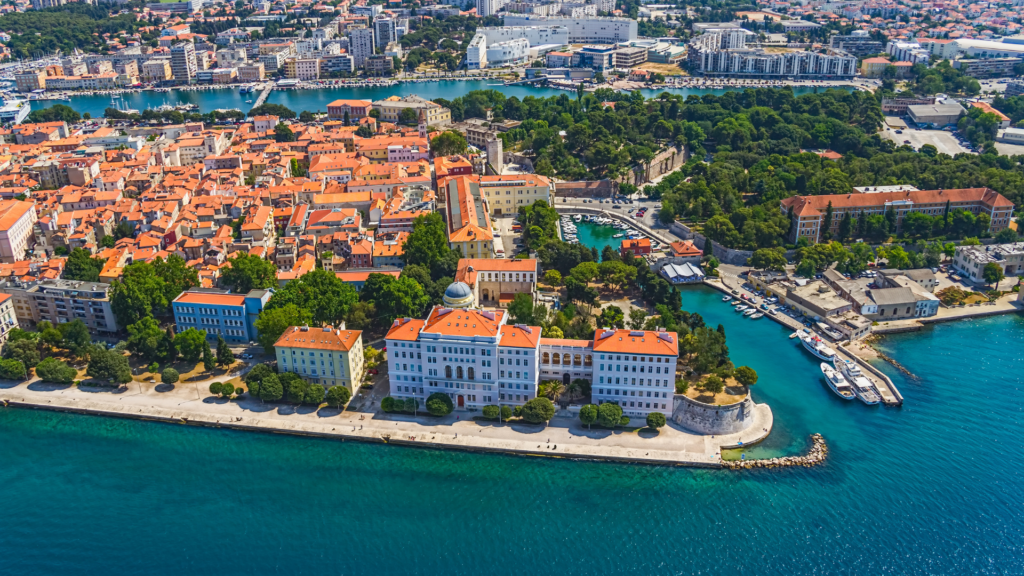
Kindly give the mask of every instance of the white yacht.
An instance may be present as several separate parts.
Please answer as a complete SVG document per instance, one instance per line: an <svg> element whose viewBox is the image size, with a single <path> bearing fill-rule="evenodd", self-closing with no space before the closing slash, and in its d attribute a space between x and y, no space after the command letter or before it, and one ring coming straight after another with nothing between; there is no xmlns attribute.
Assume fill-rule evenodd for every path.
<svg viewBox="0 0 1024 576"><path fill-rule="evenodd" d="M878 404L881 398L870 379L863 375L860 366L854 362L836 357L833 363L836 369L842 373L852 385L853 391L860 400L866 404L871 405Z"/></svg>
<svg viewBox="0 0 1024 576"><path fill-rule="evenodd" d="M578 223L579 222L582 220L582 216L578 214L572 216L573 221Z"/></svg>
<svg viewBox="0 0 1024 576"><path fill-rule="evenodd" d="M831 362L836 356L835 352L830 348L817 336L804 333L798 335L804 348L820 359L826 361Z"/></svg>
<svg viewBox="0 0 1024 576"><path fill-rule="evenodd" d="M738 312L742 312L746 311L749 307L741 304L741 305L735 307L735 311Z"/></svg>
<svg viewBox="0 0 1024 576"><path fill-rule="evenodd" d="M831 389L842 398L846 400L852 400L855 396L851 386L842 374L826 363L822 361L820 368L825 377Z"/></svg>
<svg viewBox="0 0 1024 576"><path fill-rule="evenodd" d="M750 308L743 312L744 316L748 317L752 316L757 313L757 309L755 308Z"/></svg>

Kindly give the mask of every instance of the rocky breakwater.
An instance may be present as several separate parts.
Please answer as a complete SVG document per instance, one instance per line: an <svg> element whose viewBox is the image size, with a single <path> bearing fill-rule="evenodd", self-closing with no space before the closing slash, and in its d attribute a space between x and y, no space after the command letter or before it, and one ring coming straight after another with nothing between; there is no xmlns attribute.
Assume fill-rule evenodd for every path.
<svg viewBox="0 0 1024 576"><path fill-rule="evenodd" d="M823 437L816 433L811 435L812 446L806 455L766 459L748 459L733 461L722 461L722 467L735 469L756 468L769 468L799 466L810 467L823 463L828 453L827 445Z"/></svg>

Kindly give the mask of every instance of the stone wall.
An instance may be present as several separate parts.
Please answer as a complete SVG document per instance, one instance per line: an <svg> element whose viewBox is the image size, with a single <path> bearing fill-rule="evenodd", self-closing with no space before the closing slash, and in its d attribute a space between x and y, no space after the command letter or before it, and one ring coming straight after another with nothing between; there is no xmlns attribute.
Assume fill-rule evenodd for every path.
<svg viewBox="0 0 1024 576"><path fill-rule="evenodd" d="M671 172L677 169L685 163L689 155L687 149L682 146L668 148L657 155L651 162L649 167L646 171L639 167L634 169L631 173L632 179L634 184L640 187L664 174Z"/></svg>
<svg viewBox="0 0 1024 576"><path fill-rule="evenodd" d="M748 259L753 255L753 251L731 249L723 246L716 242L712 241L712 254L722 263L740 266L746 265ZM697 247L703 250L708 239L703 235L694 231L686 225L677 221L670 224L669 229L673 234L687 240L692 240ZM792 260L795 256L795 250L790 250L785 253L787 259Z"/></svg>
<svg viewBox="0 0 1024 576"><path fill-rule="evenodd" d="M555 196L560 197L593 198L609 198L616 194L618 190L618 183L612 180L606 179L597 181L588 181L556 182L555 187Z"/></svg>
<svg viewBox="0 0 1024 576"><path fill-rule="evenodd" d="M686 396L678 394L674 396L674 409L671 417L674 422L687 429L703 434L723 435L742 432L751 426L754 421L754 410L755 404L749 394L741 402L729 405L718 406L701 403Z"/></svg>

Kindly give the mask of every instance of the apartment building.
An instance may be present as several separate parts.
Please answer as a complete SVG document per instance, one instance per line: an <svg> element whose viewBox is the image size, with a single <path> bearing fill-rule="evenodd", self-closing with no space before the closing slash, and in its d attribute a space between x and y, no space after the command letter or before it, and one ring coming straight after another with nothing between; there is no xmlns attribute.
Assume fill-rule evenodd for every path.
<svg viewBox="0 0 1024 576"><path fill-rule="evenodd" d="M466 258L489 258L493 256L494 243L487 201L480 190L479 183L469 176L456 176L443 183L443 194L446 199L449 244L451 248L460 248Z"/></svg>
<svg viewBox="0 0 1024 576"><path fill-rule="evenodd" d="M258 336L254 323L273 293L266 290L254 290L246 294L233 294L226 291L203 289L194 289L183 292L171 303L178 332L191 328L206 331L208 339L215 339L220 335L230 344L244 344L256 340Z"/></svg>
<svg viewBox="0 0 1024 576"><path fill-rule="evenodd" d="M319 78L320 74L320 62L319 58L301 58L294 57L286 59L284 64L286 77L302 80L315 80Z"/></svg>
<svg viewBox="0 0 1024 576"><path fill-rule="evenodd" d="M347 330L330 326L315 327L303 326L293 326L286 330L274 345L279 371L295 373L308 382L326 387L343 386L349 389L353 395L358 391L364 371L362 332L357 330Z"/></svg>
<svg viewBox="0 0 1024 576"><path fill-rule="evenodd" d="M13 296L6 293L0 293L0 349L5 344L12 329L20 328L15 310Z"/></svg>
<svg viewBox="0 0 1024 576"><path fill-rule="evenodd" d="M0 284L0 293L10 294L18 324L29 329L45 319L55 325L75 320L81 320L92 333L113 333L119 330L109 299L109 284L71 280L55 279L29 282L18 280L9 280Z"/></svg>
<svg viewBox="0 0 1024 576"><path fill-rule="evenodd" d="M256 62L244 65L238 67L238 80L241 82L247 82L260 81L265 78L265 67L263 62Z"/></svg>
<svg viewBox="0 0 1024 576"><path fill-rule="evenodd" d="M388 349L390 388L392 397L418 399L422 407L430 393L443 393L450 396L456 409L480 409L486 405L498 404L516 406L536 397L539 373L538 364L541 327L507 324L507 313L503 310L488 311L469 308L437 307L431 310L426 320L406 318L395 321L385 338ZM471 298L467 286L454 282L446 292L446 301Z"/></svg>
<svg viewBox="0 0 1024 576"><path fill-rule="evenodd" d="M882 42L872 39L866 30L854 30L849 35L835 34L830 39L830 46L834 49L838 49L843 50L852 55L858 57L862 57L883 52L884 46Z"/></svg>
<svg viewBox="0 0 1024 576"><path fill-rule="evenodd" d="M198 71L198 65L194 45L190 42L182 42L171 47L171 69L173 77L176 83L181 84L189 84L195 81Z"/></svg>
<svg viewBox="0 0 1024 576"><path fill-rule="evenodd" d="M32 91L46 88L46 74L45 70L31 70L22 72L15 73L15 84L17 92L32 92Z"/></svg>
<svg viewBox="0 0 1024 576"><path fill-rule="evenodd" d="M588 16L576 17L556 17L536 15L506 14L503 21L505 26L563 26L568 28L568 43L591 43L614 44L636 40L637 36L637 21L629 18Z"/></svg>
<svg viewBox="0 0 1024 576"><path fill-rule="evenodd" d="M989 231L995 233L1009 226L1014 204L998 193L988 188L860 193L855 192L843 195L795 196L782 200L780 208L783 214L792 213L794 220L790 240L795 243L802 236L812 243L820 242L825 232L822 228L828 204L832 203L833 215L830 231L837 236L839 225L845 213L850 212L854 219L875 214L885 214L891 207L897 215L897 232L901 226L906 215L912 212L920 212L932 216L942 216L946 211L965 210L975 215L986 214L991 220Z"/></svg>
<svg viewBox="0 0 1024 576"><path fill-rule="evenodd" d="M1021 57L1009 57L1005 58L969 59L957 59L952 62L953 68L958 69L962 74L976 78L987 78L996 77L1013 76L1015 67L1023 61Z"/></svg>
<svg viewBox="0 0 1024 576"><path fill-rule="evenodd" d="M168 81L172 78L172 69L170 60L165 58L149 60L142 65L142 76L144 81L148 83Z"/></svg>
<svg viewBox="0 0 1024 576"><path fill-rule="evenodd" d="M691 40L689 46L689 65L693 73L742 77L768 78L775 77L821 77L838 78L854 76L857 72L855 57L843 54L826 54L804 51L792 51L781 53L770 53L760 48L750 49L740 42L740 47L722 48L733 43L729 39L741 39L746 36L731 32L709 32Z"/></svg>
<svg viewBox="0 0 1024 576"><path fill-rule="evenodd" d="M353 28L349 30L349 52L352 56L353 62L356 68L361 68L365 66L366 60L374 54L374 32L372 28Z"/></svg>
<svg viewBox="0 0 1024 576"><path fill-rule="evenodd" d="M33 226L38 219L36 211L32 202L13 200L0 201L0 262L10 263L24 259L26 253L33 243Z"/></svg>
<svg viewBox="0 0 1024 576"><path fill-rule="evenodd" d="M990 263L994 263L1002 269L1005 276L1011 276L1024 274L1024 242L1018 242L1009 244L991 245L958 246L955 251L953 262L953 266L960 274L969 278L975 283L985 283L983 274L985 266Z"/></svg>

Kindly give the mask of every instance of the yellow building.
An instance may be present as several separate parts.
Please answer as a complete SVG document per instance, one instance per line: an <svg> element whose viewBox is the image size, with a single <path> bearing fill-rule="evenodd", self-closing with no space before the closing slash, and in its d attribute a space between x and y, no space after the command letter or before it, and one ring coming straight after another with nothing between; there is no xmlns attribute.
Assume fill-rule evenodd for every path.
<svg viewBox="0 0 1024 576"><path fill-rule="evenodd" d="M358 390L364 370L363 348L361 331L336 329L330 326L318 327L294 326L287 329L274 345L280 372L293 372L311 383L327 386L345 386L354 394Z"/></svg>
<svg viewBox="0 0 1024 576"><path fill-rule="evenodd" d="M554 186L546 177L534 174L512 175L479 176L479 187L485 197L492 216L506 214L516 214L521 206L530 205L539 200L543 200L550 205L552 201Z"/></svg>
<svg viewBox="0 0 1024 576"><path fill-rule="evenodd" d="M372 107L380 112L380 121L398 123L403 110L412 109L418 121L421 111L426 113L426 118L428 126L446 126L451 124L451 114L450 110L440 105L412 94L406 97L392 96L384 100L373 102Z"/></svg>
<svg viewBox="0 0 1024 576"><path fill-rule="evenodd" d="M866 58L862 61L861 70L861 74L865 77L874 78L878 78L882 76L886 67L892 64L889 60L881 57Z"/></svg>
<svg viewBox="0 0 1024 576"><path fill-rule="evenodd" d="M493 257L494 241L486 200L481 193L478 182L467 176L457 176L447 180L443 183L446 199L449 242L451 248L461 248L463 258L489 258Z"/></svg>

